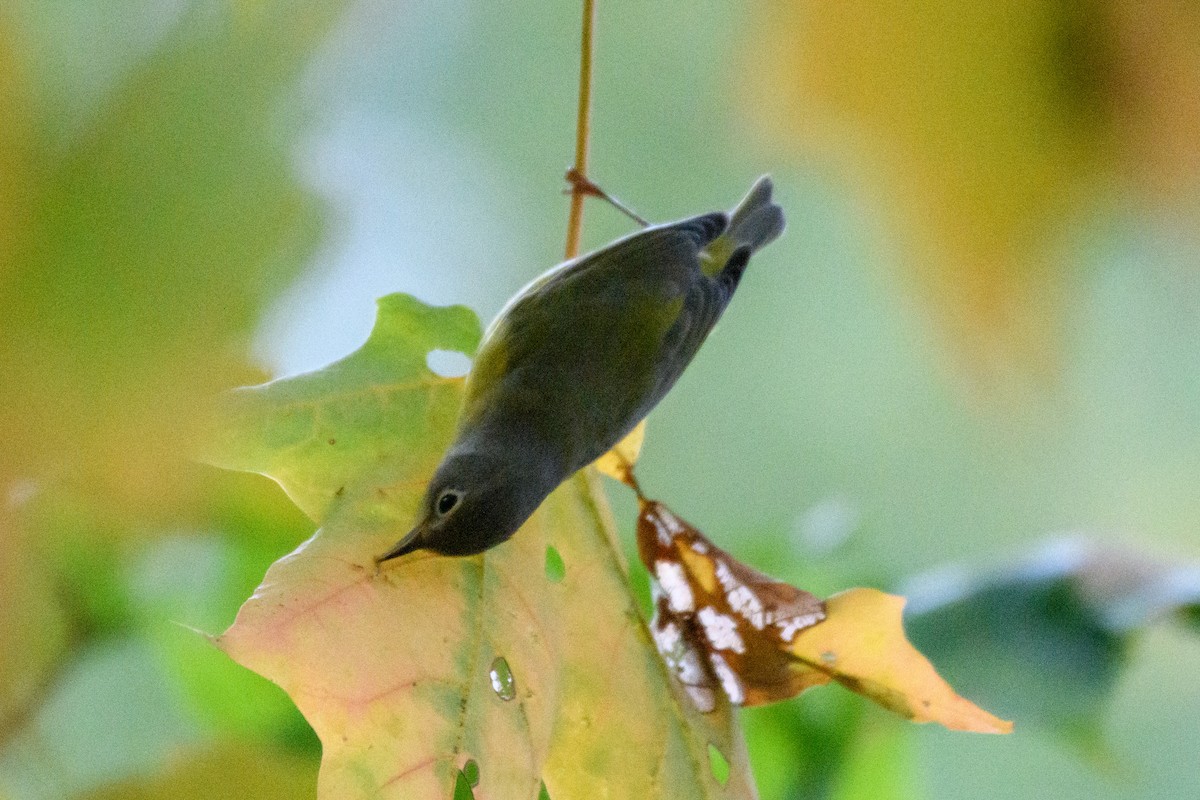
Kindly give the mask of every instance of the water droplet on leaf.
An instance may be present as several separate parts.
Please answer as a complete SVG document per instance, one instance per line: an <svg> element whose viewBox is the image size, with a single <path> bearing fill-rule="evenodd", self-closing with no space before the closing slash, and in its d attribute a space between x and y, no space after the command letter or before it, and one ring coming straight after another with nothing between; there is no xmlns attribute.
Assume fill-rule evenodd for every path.
<svg viewBox="0 0 1200 800"><path fill-rule="evenodd" d="M505 658L500 656L493 661L490 671L491 685L497 696L506 701L512 700L516 694L515 680L511 670Z"/></svg>

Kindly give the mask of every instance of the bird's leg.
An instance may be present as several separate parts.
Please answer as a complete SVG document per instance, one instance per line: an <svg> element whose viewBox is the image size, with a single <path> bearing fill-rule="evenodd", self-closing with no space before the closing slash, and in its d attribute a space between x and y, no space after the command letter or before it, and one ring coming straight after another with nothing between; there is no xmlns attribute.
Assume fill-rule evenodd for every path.
<svg viewBox="0 0 1200 800"><path fill-rule="evenodd" d="M601 198L643 227L649 227L650 223L619 200L606 192L588 178L573 167L568 169L564 177L570 187L564 190L564 194L580 193L589 196Z"/></svg>

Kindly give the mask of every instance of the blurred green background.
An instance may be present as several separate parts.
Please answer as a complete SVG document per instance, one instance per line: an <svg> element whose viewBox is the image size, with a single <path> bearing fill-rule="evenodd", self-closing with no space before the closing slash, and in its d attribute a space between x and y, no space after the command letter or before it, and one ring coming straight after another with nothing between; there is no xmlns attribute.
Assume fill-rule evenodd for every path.
<svg viewBox="0 0 1200 800"><path fill-rule="evenodd" d="M790 222L787 236L756 259L731 309L682 381L652 416L639 476L644 487L748 562L821 593L868 584L912 593L914 638L962 691L1018 725L1010 738L969 736L894 722L835 687L744 716L763 798L1178 798L1195 794L1200 735L1200 640L1196 639L1200 491L1200 9L1184 0L1015 2L641 3L599 2L592 177L650 218L665 220L732 205L759 173L771 172ZM265 479L221 474L187 459L205 438L203 404L218 389L324 365L363 342L379 295L403 290L434 304L467 303L488 320L515 289L560 258L567 214L560 179L572 152L580 11L573 3L346 0L8 0L0 10L0 768L0 798L312 797L320 747L281 691L232 664L187 628L221 631L270 563L311 534L309 522ZM631 229L616 211L594 202L585 215L585 243L594 247ZM1096 559L1043 541L1065 535L1115 549ZM614 505L631 548L633 501L614 487Z"/></svg>

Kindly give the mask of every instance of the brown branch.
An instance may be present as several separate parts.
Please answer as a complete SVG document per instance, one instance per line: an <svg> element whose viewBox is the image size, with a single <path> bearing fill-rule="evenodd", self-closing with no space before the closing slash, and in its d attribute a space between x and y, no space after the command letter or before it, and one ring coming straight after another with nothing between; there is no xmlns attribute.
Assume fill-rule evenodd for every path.
<svg viewBox="0 0 1200 800"><path fill-rule="evenodd" d="M575 158L571 172L586 181L590 135L593 46L593 34L595 19L595 0L582 0L583 13L581 37L581 51ZM570 259L578 255L582 228L583 203L586 193L581 182L572 185L565 253L565 258Z"/></svg>

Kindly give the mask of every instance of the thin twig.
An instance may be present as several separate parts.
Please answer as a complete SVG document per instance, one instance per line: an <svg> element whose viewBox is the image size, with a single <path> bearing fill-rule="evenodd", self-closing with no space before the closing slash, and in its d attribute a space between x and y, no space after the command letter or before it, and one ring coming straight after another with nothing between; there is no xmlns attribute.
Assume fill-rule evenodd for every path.
<svg viewBox="0 0 1200 800"><path fill-rule="evenodd" d="M579 94L578 103L575 157L572 172L586 180L590 137L593 45L593 32L595 20L595 0L583 0ZM579 254L582 225L583 202L586 193L580 184L575 184L572 190L565 251L565 257L570 260Z"/></svg>

